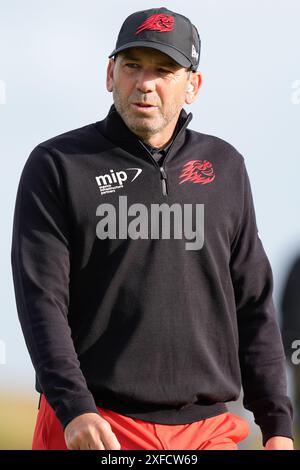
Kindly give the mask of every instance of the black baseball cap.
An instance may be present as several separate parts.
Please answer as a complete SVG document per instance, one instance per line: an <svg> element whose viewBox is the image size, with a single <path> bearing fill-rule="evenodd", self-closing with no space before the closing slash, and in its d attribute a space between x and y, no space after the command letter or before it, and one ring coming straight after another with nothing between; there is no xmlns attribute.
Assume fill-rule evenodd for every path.
<svg viewBox="0 0 300 470"><path fill-rule="evenodd" d="M199 64L201 44L199 34L196 28L189 19L182 15L171 11L163 7L136 12L127 17L123 24L119 33L115 49L109 56L109 58L126 49L133 47L143 47L152 48L168 55L180 65L196 72Z"/></svg>

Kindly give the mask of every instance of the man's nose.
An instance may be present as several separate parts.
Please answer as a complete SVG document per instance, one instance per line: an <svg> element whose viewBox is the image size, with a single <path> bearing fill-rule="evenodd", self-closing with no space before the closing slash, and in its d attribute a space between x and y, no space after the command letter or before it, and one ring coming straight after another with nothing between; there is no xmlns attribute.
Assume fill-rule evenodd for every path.
<svg viewBox="0 0 300 470"><path fill-rule="evenodd" d="M155 90L156 86L156 77L151 73L143 71L139 75L136 85L137 88L140 92L145 93L153 92Z"/></svg>

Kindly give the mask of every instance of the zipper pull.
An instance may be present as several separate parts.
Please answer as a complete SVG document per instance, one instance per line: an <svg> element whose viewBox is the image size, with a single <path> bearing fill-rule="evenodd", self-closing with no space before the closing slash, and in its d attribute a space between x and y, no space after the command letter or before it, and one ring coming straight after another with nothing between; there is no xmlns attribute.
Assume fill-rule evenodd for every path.
<svg viewBox="0 0 300 470"><path fill-rule="evenodd" d="M162 191L164 196L168 195L167 194L167 175L163 167L161 166L160 165L160 169L162 184Z"/></svg>

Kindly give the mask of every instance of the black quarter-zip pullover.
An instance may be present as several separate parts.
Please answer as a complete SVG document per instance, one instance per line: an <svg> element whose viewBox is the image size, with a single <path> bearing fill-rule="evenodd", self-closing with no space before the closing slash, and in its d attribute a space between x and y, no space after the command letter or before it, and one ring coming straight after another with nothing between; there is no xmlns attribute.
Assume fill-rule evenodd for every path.
<svg viewBox="0 0 300 470"><path fill-rule="evenodd" d="M226 412L226 402L236 400L243 384L245 407L253 412L257 423L262 429L264 442L273 435L291 436L291 406L286 391L285 360L272 298L273 281L271 268L257 231L254 207L244 159L234 147L218 138L186 129L193 115L181 111L177 131L161 165L129 129L113 107L104 120L62 134L37 145L29 156L21 176L16 202L12 248L12 264L18 313L27 345L36 373L36 389L44 394L63 425L84 412L97 412L96 405L136 418L159 423L172 424L188 423ZM194 209L191 229L200 234L200 244L196 245L184 230L182 238L173 236L175 228L174 218L170 217L170 237L162 236L166 226L157 227L152 219L152 209L164 204L175 208L188 222L188 208ZM144 226L136 238L138 209L148 216L149 227ZM118 226L105 238L110 222L107 212ZM197 205L201 218L195 218Z"/></svg>

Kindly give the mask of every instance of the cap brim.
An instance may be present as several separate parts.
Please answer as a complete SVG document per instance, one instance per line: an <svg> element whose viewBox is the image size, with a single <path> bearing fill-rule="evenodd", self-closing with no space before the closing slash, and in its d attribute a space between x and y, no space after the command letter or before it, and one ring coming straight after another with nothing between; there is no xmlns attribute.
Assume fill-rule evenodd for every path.
<svg viewBox="0 0 300 470"><path fill-rule="evenodd" d="M166 54L170 57L176 62L183 67L189 68L193 66L190 60L183 54L179 51L173 47L168 45L155 42L147 41L136 41L134 42L128 43L114 50L109 56L109 58L113 57L113 56L122 51L131 48L142 47L151 48L159 51Z"/></svg>

